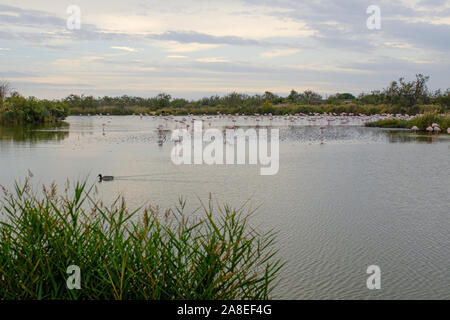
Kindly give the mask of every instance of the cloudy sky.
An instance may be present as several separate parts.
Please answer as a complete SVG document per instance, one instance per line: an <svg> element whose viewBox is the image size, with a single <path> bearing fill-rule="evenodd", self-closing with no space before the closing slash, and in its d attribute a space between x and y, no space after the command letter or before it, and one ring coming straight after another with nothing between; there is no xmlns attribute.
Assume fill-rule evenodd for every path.
<svg viewBox="0 0 450 320"><path fill-rule="evenodd" d="M431 76L430 88L450 88L450 0L323 0L311 1L289 0L174 0L154 1L132 0L123 1L89 0L2 0L0 6L0 79L8 80L14 88L25 95L53 98L63 97L71 93L99 95L128 95L151 96L165 91L176 97L196 98L201 96L235 91L260 94L266 90L284 94L293 89L299 90L312 89L324 94L339 92L358 93L384 87L392 80L404 76L411 79L417 72ZM370 15L366 10L372 4L381 9L381 30L369 30L366 22ZM81 13L81 29L69 30L67 22L71 15L67 10L70 5L79 6Z"/></svg>

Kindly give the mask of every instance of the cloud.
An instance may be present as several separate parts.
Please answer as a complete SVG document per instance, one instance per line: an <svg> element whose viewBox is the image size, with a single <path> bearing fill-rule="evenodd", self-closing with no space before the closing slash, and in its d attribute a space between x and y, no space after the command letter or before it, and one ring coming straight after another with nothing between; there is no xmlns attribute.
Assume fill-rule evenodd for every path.
<svg viewBox="0 0 450 320"><path fill-rule="evenodd" d="M422 60L410 57L401 57L400 60L402 60L416 64L430 64L434 62L431 60Z"/></svg>
<svg viewBox="0 0 450 320"><path fill-rule="evenodd" d="M212 57L208 58L200 58L196 59L196 61L206 63L224 63L228 62L228 60L223 58L219 58Z"/></svg>
<svg viewBox="0 0 450 320"><path fill-rule="evenodd" d="M320 72L325 73L330 73L349 74L347 73L354 74L371 74L375 73L371 70L368 70L360 68L340 66L341 65L323 64L301 64L299 65L290 65L289 67L294 70L303 70Z"/></svg>
<svg viewBox="0 0 450 320"><path fill-rule="evenodd" d="M53 61L52 64L53 65L60 69L71 69L75 68L79 69L84 67L85 68L89 68L91 63L100 61L104 59L104 57L100 56L83 56L85 57L67 58L60 58Z"/></svg>
<svg viewBox="0 0 450 320"><path fill-rule="evenodd" d="M256 46L264 44L256 40L250 39L246 39L241 37L233 36L214 36L209 34L192 31L169 31L159 34L150 34L146 36L151 39L175 41L181 43L188 43L211 44L218 44L240 45L244 46L251 45Z"/></svg>
<svg viewBox="0 0 450 320"><path fill-rule="evenodd" d="M382 45L386 47L401 49L408 49L412 48L412 45L408 43L396 42L384 42Z"/></svg>
<svg viewBox="0 0 450 320"><path fill-rule="evenodd" d="M448 77L450 42L446 41L450 32L450 0L379 0L375 3L381 7L383 29L375 31L367 30L367 6L374 4L372 0L327 0L309 1L287 0L231 0L226 2L217 0L173 0L164 2L135 0L124 2L91 1L79 0L82 11L82 30L66 30L66 4L51 1L3 0L0 6L0 55L8 55L8 59L0 59L0 71L26 86L29 94L63 94L72 87L63 85L66 79L58 76L69 73L73 79L67 83L78 84L80 92L88 87L90 93L106 94L114 91L121 95L130 92L148 94L147 88L157 91L172 89L199 93L211 90L230 90L247 91L272 88L283 91L310 86L321 92L340 90L355 92L383 87L391 80L420 73L431 75L430 86L448 87ZM49 75L44 79L36 79L36 75ZM7 49L15 52L12 56Z"/></svg>
<svg viewBox="0 0 450 320"><path fill-rule="evenodd" d="M8 16L6 15L17 17L20 15L16 12L6 11L0 11L0 15L5 16L5 15ZM4 5L3 8L5 7Z"/></svg>
<svg viewBox="0 0 450 320"><path fill-rule="evenodd" d="M187 58L186 56L182 55L170 55L166 56L166 58L173 59L182 59Z"/></svg>
<svg viewBox="0 0 450 320"><path fill-rule="evenodd" d="M402 40L422 49L433 49L438 51L447 52L450 50L450 41L446 41L450 32L450 25L439 25L422 22L413 23L394 20L384 22L384 27L391 37Z"/></svg>
<svg viewBox="0 0 450 320"><path fill-rule="evenodd" d="M206 50L219 47L220 46L219 44L215 44L193 43L181 43L174 41L170 41L168 42L163 42L159 44L158 45L166 50L166 51L171 52L192 52L197 51Z"/></svg>
<svg viewBox="0 0 450 320"><path fill-rule="evenodd" d="M18 7L6 5L0 5L0 20L3 24L6 23L13 24L17 26L33 26L37 25L42 26L66 26L66 20L55 16L49 13L43 11L33 10L28 10L22 9Z"/></svg>
<svg viewBox="0 0 450 320"><path fill-rule="evenodd" d="M300 51L298 50L300 49L278 49L276 50L264 52L261 55L262 57L271 58L282 56L292 55Z"/></svg>
<svg viewBox="0 0 450 320"><path fill-rule="evenodd" d="M7 71L1 71L0 74L0 78L16 78L20 77L29 76L29 77L33 76L33 73L29 72L25 72Z"/></svg>
<svg viewBox="0 0 450 320"><path fill-rule="evenodd" d="M129 47L123 46L112 46L109 48L113 49L125 51L130 52L136 52L137 50L137 49Z"/></svg>

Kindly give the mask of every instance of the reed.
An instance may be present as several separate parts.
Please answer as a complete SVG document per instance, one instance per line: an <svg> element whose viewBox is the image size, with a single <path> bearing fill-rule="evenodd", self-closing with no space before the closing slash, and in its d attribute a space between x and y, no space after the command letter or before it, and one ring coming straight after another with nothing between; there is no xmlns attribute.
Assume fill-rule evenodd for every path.
<svg viewBox="0 0 450 320"><path fill-rule="evenodd" d="M274 231L261 233L250 227L249 220L251 213L245 213L245 207L235 210L226 205L214 205L212 200L201 206L202 213L184 214L186 201L181 198L178 207L162 212L152 207L145 209L129 210L121 197L108 207L95 198L95 187L88 188L85 182L77 183L71 188L68 184L63 192L59 192L55 184L35 193L28 178L24 184L16 183L13 191L3 188L4 195L0 208L0 299L197 299L270 299L279 272L283 264L276 256ZM81 289L69 290L66 285L68 265L78 265L81 270Z"/></svg>

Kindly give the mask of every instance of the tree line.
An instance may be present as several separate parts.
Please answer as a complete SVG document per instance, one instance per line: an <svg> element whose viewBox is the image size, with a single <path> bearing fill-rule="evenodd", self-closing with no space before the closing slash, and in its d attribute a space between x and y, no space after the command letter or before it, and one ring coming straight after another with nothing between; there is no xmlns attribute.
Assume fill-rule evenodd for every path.
<svg viewBox="0 0 450 320"><path fill-rule="evenodd" d="M311 89L300 92L293 90L285 97L269 91L259 94L252 95L243 93L233 92L222 96L214 95L195 100L189 100L181 98L173 98L170 94L161 93L153 97L147 98L125 95L114 97L107 96L99 97L72 94L63 99L55 100L41 100L31 97L27 98L23 97L17 92L12 90L8 82L0 82L0 121L15 122L40 122L59 120L70 114L103 113L120 114L145 113L159 113L184 114L188 112L215 113L219 112L226 113L242 112L247 113L264 111L273 113L307 111L327 112L326 110L334 112L352 110L371 113L386 111L398 113L419 113L423 111L425 105L430 105L440 112L448 112L450 108L450 89L432 91L427 86L430 77L418 73L413 81L408 81L403 78L392 82L384 89L359 94L356 98L352 93L338 93L325 97ZM368 110L367 106L374 106Z"/></svg>
<svg viewBox="0 0 450 320"><path fill-rule="evenodd" d="M172 98L171 94L161 93L154 97L146 98L125 95L117 97L97 97L71 94L63 100L72 109L96 109L102 107L112 106L122 108L134 106L146 108L150 111L154 111L166 108L184 108L191 107L195 108L208 107L258 107L268 102L273 105L286 104L309 105L320 105L327 104L338 105L348 103L364 105L377 105L398 106L410 108L419 105L440 105L448 108L450 104L450 89L432 91L428 89L427 84L430 78L419 73L414 81L406 81L404 77L392 82L388 87L381 90L375 90L368 93L361 93L356 97L350 93L339 93L326 97L311 90L300 92L293 90L286 96L282 96L267 90L264 94L257 94L251 95L243 93L233 92L223 96L214 95L196 100L188 100L181 98Z"/></svg>

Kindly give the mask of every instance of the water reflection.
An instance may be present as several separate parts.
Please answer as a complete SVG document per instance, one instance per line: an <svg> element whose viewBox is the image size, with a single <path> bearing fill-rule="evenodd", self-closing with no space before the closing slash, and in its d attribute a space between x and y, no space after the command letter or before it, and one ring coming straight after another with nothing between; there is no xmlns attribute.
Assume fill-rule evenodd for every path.
<svg viewBox="0 0 450 320"><path fill-rule="evenodd" d="M425 143L448 142L450 141L449 135L442 134L438 135L439 134L419 134L411 132L408 130L384 130L380 132L382 132L385 134L389 142L394 143L414 142Z"/></svg>
<svg viewBox="0 0 450 320"><path fill-rule="evenodd" d="M0 140L6 141L19 142L27 142L31 143L55 141L61 141L65 139L69 136L69 124L64 122L64 123L47 125L5 126L0 126Z"/></svg>
<svg viewBox="0 0 450 320"><path fill-rule="evenodd" d="M157 142L159 147L162 147L166 141L167 139L167 134L171 133L167 130L165 130L161 127L163 126L158 126L157 131L157 137L158 135Z"/></svg>
<svg viewBox="0 0 450 320"><path fill-rule="evenodd" d="M279 138L281 142L300 144L331 144L354 143L403 143L414 142L425 143L446 142L450 142L450 136L445 135L427 134L419 134L411 132L407 130L372 128L340 125L330 126L284 126L284 127L265 125L258 125L254 126L242 124L234 126L219 125L203 128L203 134L208 129L213 128L218 129L223 132L224 138L227 131L231 131L255 129L257 133L260 129L265 129L269 131L275 129L279 129ZM150 140L154 140L160 148L168 142L176 143L181 142L170 139L171 131L159 125L149 136ZM192 136L194 132L193 127L186 129ZM136 138L142 140L144 136Z"/></svg>
<svg viewBox="0 0 450 320"><path fill-rule="evenodd" d="M161 147L170 142L177 142L170 139L172 130L183 128L193 134L193 126L184 123L180 125L182 117L176 117L176 122L168 122L163 119L154 119L150 118L146 121L138 121L132 117L119 117L115 119L107 119L91 117L70 117L69 123L65 122L57 125L31 126L0 126L0 140L5 141L35 143L39 142L62 141L69 137L69 126L71 135L77 136L77 143L81 143L80 137L85 143L93 140L100 141L108 141L112 143L144 142L151 141ZM421 133L417 134L407 130L368 128L358 125L328 124L306 125L298 123L265 122L255 123L243 117L237 117L235 122L224 119L209 119L203 123L203 132L210 128L215 128L221 131L243 129L269 129L276 128L280 130L280 141L295 143L313 144L360 143L393 143L410 142L429 143L450 141L450 136L445 134L440 135Z"/></svg>

